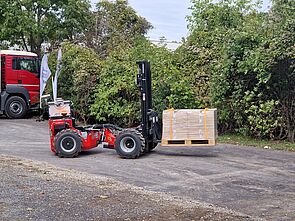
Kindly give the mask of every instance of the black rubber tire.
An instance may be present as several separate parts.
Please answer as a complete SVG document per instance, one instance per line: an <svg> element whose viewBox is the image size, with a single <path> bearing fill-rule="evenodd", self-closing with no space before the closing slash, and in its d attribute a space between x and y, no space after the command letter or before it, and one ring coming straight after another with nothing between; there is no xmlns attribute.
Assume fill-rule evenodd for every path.
<svg viewBox="0 0 295 221"><path fill-rule="evenodd" d="M76 157L81 152L82 142L81 138L77 132L69 129L68 129L60 131L54 138L54 143L56 151L56 153L59 157L70 158ZM67 147L64 147L64 145L67 145Z"/></svg>
<svg viewBox="0 0 295 221"><path fill-rule="evenodd" d="M6 116L12 119L18 119L23 118L26 114L28 110L27 104L26 103L24 99L18 96L12 96L11 98L10 96L6 102L5 107L5 112Z"/></svg>
<svg viewBox="0 0 295 221"><path fill-rule="evenodd" d="M120 157L128 159L133 159L137 158L143 154L145 149L145 142L144 138L141 133L136 130L132 129L125 129L116 137L115 146L116 151Z"/></svg>

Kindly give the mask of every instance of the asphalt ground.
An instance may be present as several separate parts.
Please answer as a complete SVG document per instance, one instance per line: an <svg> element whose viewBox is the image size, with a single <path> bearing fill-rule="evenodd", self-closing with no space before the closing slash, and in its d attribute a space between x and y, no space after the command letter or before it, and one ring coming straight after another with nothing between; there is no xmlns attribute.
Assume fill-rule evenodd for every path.
<svg viewBox="0 0 295 221"><path fill-rule="evenodd" d="M78 158L66 159L56 157L49 149L49 139L48 122L37 122L33 119L16 120L0 119L0 146L1 154L19 157L36 162L53 165L61 170L68 169L86 173L91 176L98 177L104 177L139 188L156 193L161 193L178 198L186 202L192 201L205 207L209 206L244 215L254 219L258 218L268 220L295 220L295 152L267 150L250 147L242 147L220 144L215 147L157 147L152 153L135 160L127 160L119 158L114 150L98 148L82 153Z"/></svg>
<svg viewBox="0 0 295 221"><path fill-rule="evenodd" d="M43 220L66 220L70 221L77 220L141 220L150 221L159 220L163 221L172 220L186 221L197 220L252 220L246 215L239 214L210 206L194 202L186 202L180 199L174 198L166 194L152 192L110 179L104 177L91 175L73 170L66 170L41 163L0 155L0 174L1 178L0 185L1 190L0 211L0 218L2 221Z"/></svg>

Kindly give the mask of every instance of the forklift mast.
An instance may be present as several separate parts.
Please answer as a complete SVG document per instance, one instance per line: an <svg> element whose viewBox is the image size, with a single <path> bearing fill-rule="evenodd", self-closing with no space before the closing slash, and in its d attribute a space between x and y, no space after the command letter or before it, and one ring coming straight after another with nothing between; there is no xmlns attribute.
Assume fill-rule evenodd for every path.
<svg viewBox="0 0 295 221"><path fill-rule="evenodd" d="M145 139L147 145L148 145L147 149L153 149L155 145L159 143L161 139L161 128L159 122L158 114L152 109L152 80L151 76L150 63L147 61L141 61L137 62L138 66L137 85L141 93L141 124L142 134Z"/></svg>

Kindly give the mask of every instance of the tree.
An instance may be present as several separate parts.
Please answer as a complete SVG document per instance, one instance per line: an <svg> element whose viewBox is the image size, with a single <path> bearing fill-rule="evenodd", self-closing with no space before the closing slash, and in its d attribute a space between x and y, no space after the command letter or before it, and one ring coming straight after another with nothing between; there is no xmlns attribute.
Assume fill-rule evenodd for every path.
<svg viewBox="0 0 295 221"><path fill-rule="evenodd" d="M0 14L1 22L0 41L7 40L13 45L16 44L28 51L33 51L40 55L41 53L41 47L42 43L49 43L52 45L59 43L65 39L74 40L83 35L88 26L89 22L91 18L90 13L90 4L88 0L69 0L65 1L61 0L0 0Z"/></svg>
<svg viewBox="0 0 295 221"><path fill-rule="evenodd" d="M295 117L294 96L295 91L294 76L294 26L294 1L284 0L274 0L272 10L267 13L259 12L256 5L247 0L226 0L215 3L210 0L193 0L192 14L189 18L189 25L191 33L181 50L184 55L182 64L186 69L193 63L193 75L198 83L200 75L205 75L210 81L205 87L209 93L209 98L211 105L219 108L219 120L222 131L236 132L261 138L282 139L286 138L294 142L295 131L294 121Z"/></svg>
<svg viewBox="0 0 295 221"><path fill-rule="evenodd" d="M237 0L227 0L216 3L210 0L192 0L192 15L188 17L189 27L191 33L179 50L181 60L179 62L184 70L189 74L198 98L203 101L203 105L210 105L219 108L220 123L222 131L237 128L241 128L244 122L240 122L240 114L243 110L242 106L239 102L240 98L233 99L235 89L240 87L238 84L243 84L243 80L237 82L242 76L237 69L237 61L242 61L244 57L244 49L255 47L256 36L243 30L248 19L250 24L254 19L258 19L259 17L254 9L253 5L246 3L249 1ZM242 87L248 88L247 84ZM253 43L250 42L253 37Z"/></svg>
<svg viewBox="0 0 295 221"><path fill-rule="evenodd" d="M136 14L135 10L128 5L128 1L124 0L117 0L113 2L105 0L98 2L94 15L95 19L93 21L92 27L86 36L86 41L87 46L93 48L100 56L105 57L119 44L125 44L126 47L132 47L136 36L141 35L141 36L145 35L150 28L152 28L151 24L144 18Z"/></svg>
<svg viewBox="0 0 295 221"><path fill-rule="evenodd" d="M295 2L291 0L273 0L273 5L268 16L268 21L269 38L265 43L266 46L264 52L264 56L269 58L269 62L267 66L271 74L269 81L270 88L269 93L274 99L278 100L278 106L284 120L283 126L285 130L282 130L289 141L295 142L295 75L295 19L294 15L295 9Z"/></svg>

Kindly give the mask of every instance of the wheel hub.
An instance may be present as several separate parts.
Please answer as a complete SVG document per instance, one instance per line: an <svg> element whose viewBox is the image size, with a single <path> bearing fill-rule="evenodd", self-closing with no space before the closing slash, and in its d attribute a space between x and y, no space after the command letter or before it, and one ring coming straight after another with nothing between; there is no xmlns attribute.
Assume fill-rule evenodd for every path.
<svg viewBox="0 0 295 221"><path fill-rule="evenodd" d="M18 102L15 101L10 104L10 108L11 112L13 112L15 114L21 113L22 111L22 105Z"/></svg>
<svg viewBox="0 0 295 221"><path fill-rule="evenodd" d="M69 136L66 136L68 137L64 137L61 141L60 146L61 147L63 151L68 152L69 152L73 151L76 147L76 143L75 139Z"/></svg>
<svg viewBox="0 0 295 221"><path fill-rule="evenodd" d="M120 145L123 151L130 153L131 152L135 149L136 144L134 139L130 137L126 137L122 139L120 143Z"/></svg>
<svg viewBox="0 0 295 221"><path fill-rule="evenodd" d="M130 139L126 141L126 147L129 148L133 148L134 146L134 142Z"/></svg>

